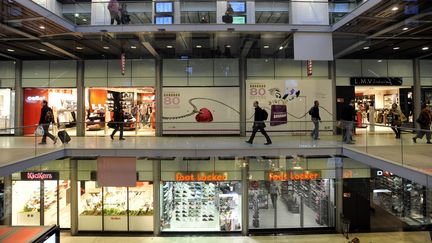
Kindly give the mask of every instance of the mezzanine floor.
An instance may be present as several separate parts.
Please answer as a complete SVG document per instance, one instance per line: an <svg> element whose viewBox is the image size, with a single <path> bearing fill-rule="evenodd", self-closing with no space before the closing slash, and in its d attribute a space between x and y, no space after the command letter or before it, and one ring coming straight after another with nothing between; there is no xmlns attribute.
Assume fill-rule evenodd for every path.
<svg viewBox="0 0 432 243"><path fill-rule="evenodd" d="M112 140L108 137L72 137L72 141L65 146L59 142L55 145L49 140L47 145L37 145L40 138L30 137L0 137L0 170L6 166L37 157L67 150L71 152L70 154L63 154L63 156L91 155L132 156L138 155L149 156L181 156L183 152L189 151L188 156L273 156L299 154L319 154L323 155L340 154L343 149L357 152L380 158L398 165L401 164L427 174L432 174L432 145L426 144L426 140L418 140L417 144L412 142L413 133L404 133L401 139L395 139L393 134L359 134L355 136L356 143L351 145L342 144L340 136L332 135L321 135L321 140L313 140L308 136L292 136L288 135L280 136L272 136L273 144L267 146L262 143L266 142L263 137L257 136L253 145L243 142L248 138L242 137L127 137L125 141Z"/></svg>
<svg viewBox="0 0 432 243"><path fill-rule="evenodd" d="M87 237L85 236L73 237L66 233L61 234L61 242L66 243L95 243L99 242L108 243L116 243L126 240L130 243L147 242L158 243L199 243L203 242L210 243L218 243L223 240L228 242L243 243L295 243L299 242L303 243L307 242L314 243L325 243L329 242L338 243L346 243L348 240L344 238L341 234L332 234L300 235L268 236L234 237L224 237L221 241L221 237L126 237ZM387 232L385 233L359 233L350 235L350 239L355 237L359 238L362 243L425 243L431 242L431 238L429 232Z"/></svg>

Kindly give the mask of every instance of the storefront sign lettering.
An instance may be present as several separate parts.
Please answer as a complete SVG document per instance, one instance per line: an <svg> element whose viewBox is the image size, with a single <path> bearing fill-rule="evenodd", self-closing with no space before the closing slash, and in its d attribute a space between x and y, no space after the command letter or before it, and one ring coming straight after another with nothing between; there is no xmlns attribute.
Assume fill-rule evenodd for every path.
<svg viewBox="0 0 432 243"><path fill-rule="evenodd" d="M314 180L319 178L321 173L317 172L311 172L307 171L303 172L296 172L292 171L290 172L269 172L268 175L268 179L271 181L277 181L296 180Z"/></svg>
<svg viewBox="0 0 432 243"><path fill-rule="evenodd" d="M26 98L26 102L29 103L36 103L44 100L46 98L42 96L29 96Z"/></svg>
<svg viewBox="0 0 432 243"><path fill-rule="evenodd" d="M59 177L58 172L21 172L21 180L58 180Z"/></svg>
<svg viewBox="0 0 432 243"><path fill-rule="evenodd" d="M398 86L402 85L402 78L398 77L351 77L350 79L350 83L351 85L364 86Z"/></svg>
<svg viewBox="0 0 432 243"><path fill-rule="evenodd" d="M223 174L217 174L213 173L209 174L201 173L189 173L191 174L176 173L175 178L175 180L181 182L200 181L226 181L227 179L227 175Z"/></svg>

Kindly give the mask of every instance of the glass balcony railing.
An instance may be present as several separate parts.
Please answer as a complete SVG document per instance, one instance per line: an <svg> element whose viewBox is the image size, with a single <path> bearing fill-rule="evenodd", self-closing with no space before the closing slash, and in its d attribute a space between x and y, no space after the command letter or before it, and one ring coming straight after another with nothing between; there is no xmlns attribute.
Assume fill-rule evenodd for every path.
<svg viewBox="0 0 432 243"><path fill-rule="evenodd" d="M113 6L109 1L101 0L103 1L63 3L61 12L63 17L78 25L131 25L164 24L225 24L222 18L227 8L227 2L223 1L173 1L172 6L168 9L158 9L152 1L119 1ZM233 6L233 20L232 24L289 24L322 25L334 24L367 0L362 1L350 0L345 0L336 2L299 0L300 1L263 1L257 0L254 2L243 2L243 4ZM43 6L46 5L46 0L34 0Z"/></svg>

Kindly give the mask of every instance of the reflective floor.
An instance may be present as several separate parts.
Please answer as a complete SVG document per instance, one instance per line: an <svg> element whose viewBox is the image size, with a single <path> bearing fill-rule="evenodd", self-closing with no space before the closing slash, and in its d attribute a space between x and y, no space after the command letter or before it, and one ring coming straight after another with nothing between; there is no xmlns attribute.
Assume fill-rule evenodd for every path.
<svg viewBox="0 0 432 243"><path fill-rule="evenodd" d="M298 242L323 243L331 242L336 243L345 243L349 241L340 234L308 235L295 235L273 236L234 237L190 237L186 236L182 237L105 237L87 237L83 236L75 237L71 237L66 233L61 234L61 242L66 243L94 243L98 242L109 243L115 243L127 240L128 243L148 242L159 243L219 243L223 240L227 242L246 243L294 243ZM424 243L431 242L431 240L429 232L389 232L384 233L370 233L354 234L350 235L350 240L357 236L361 243L400 243L404 242L415 243Z"/></svg>

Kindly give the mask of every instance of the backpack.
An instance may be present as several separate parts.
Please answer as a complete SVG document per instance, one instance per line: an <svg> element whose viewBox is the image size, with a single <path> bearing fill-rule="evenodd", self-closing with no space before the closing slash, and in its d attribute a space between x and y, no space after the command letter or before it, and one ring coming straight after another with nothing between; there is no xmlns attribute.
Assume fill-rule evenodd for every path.
<svg viewBox="0 0 432 243"><path fill-rule="evenodd" d="M49 109L46 114L45 117L45 122L49 123L54 122L54 118L53 114L52 109Z"/></svg>
<svg viewBox="0 0 432 243"><path fill-rule="evenodd" d="M308 111L309 116L310 115L314 114L313 113L313 107L309 109L311 110Z"/></svg>
<svg viewBox="0 0 432 243"><path fill-rule="evenodd" d="M264 109L262 109L261 114L262 118L264 121L268 119L268 112Z"/></svg>

